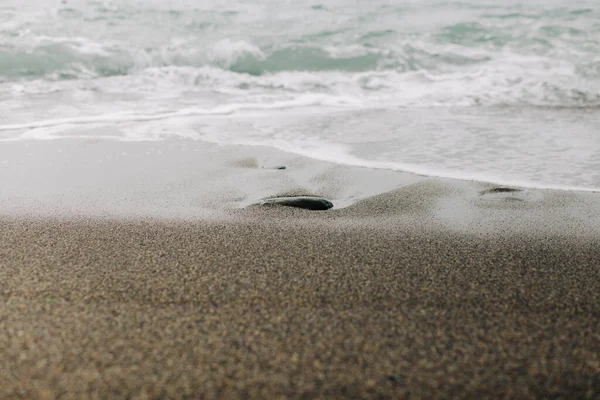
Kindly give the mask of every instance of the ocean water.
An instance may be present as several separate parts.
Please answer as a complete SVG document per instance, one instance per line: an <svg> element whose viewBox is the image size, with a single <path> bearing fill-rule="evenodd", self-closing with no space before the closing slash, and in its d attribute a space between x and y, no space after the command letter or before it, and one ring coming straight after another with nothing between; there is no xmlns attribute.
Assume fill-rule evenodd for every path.
<svg viewBox="0 0 600 400"><path fill-rule="evenodd" d="M330 0L326 1L224 0L217 2L185 0L0 0L0 141L82 138L129 141L158 141L175 136L223 144L264 145L335 163L408 171L421 174L539 187L590 190L600 189L600 3L593 0L465 0L461 1L437 0Z"/></svg>

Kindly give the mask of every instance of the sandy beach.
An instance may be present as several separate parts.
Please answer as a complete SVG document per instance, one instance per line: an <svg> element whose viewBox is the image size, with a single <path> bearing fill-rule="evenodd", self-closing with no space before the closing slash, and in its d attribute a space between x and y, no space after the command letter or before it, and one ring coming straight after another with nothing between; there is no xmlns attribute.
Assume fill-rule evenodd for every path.
<svg viewBox="0 0 600 400"><path fill-rule="evenodd" d="M202 157L185 158L179 146L163 146L163 155L144 164L149 145L97 144L58 141L34 145L51 154L59 147L62 155L49 167L22 170L3 168L2 215L0 222L0 398L384 398L594 398L600 394L600 234L598 194L537 190L508 191L490 184L444 180L341 167L257 149L215 149L212 165L206 147ZM262 197L300 191L329 197L337 206L327 211L311 211L282 207L251 206ZM96 161L125 150L140 170L125 157L108 164ZM17 144L3 147L7 155L35 151ZM286 170L264 168L284 163ZM32 185L33 174L41 184Z"/></svg>
<svg viewBox="0 0 600 400"><path fill-rule="evenodd" d="M0 1L0 400L324 399L377 400L430 399L600 399L600 0L534 0L305 1L237 0L6 0Z"/></svg>

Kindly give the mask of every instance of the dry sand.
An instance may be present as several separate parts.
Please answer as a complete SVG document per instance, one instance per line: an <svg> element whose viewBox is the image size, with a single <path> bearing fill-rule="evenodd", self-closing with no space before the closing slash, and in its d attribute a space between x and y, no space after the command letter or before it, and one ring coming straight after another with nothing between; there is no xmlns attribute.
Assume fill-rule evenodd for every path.
<svg viewBox="0 0 600 400"><path fill-rule="evenodd" d="M365 216L364 204L329 214L285 209L239 211L238 222L86 220L4 218L0 224L0 327L0 398L356 398L455 397L468 398L597 397L600 393L600 316L599 241L593 236L513 234L479 235L428 227L428 222L410 230L390 213L385 220ZM400 194L394 192L386 197L400 201Z"/></svg>

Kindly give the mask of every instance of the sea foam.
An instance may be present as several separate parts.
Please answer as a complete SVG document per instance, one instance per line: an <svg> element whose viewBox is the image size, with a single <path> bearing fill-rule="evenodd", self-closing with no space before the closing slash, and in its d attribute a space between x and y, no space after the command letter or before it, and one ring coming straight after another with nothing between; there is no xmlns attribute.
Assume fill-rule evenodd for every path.
<svg viewBox="0 0 600 400"><path fill-rule="evenodd" d="M567 5L557 0L540 3L470 1L458 3L426 0L413 4L379 1L348 7L347 1L335 0L318 7L296 2L226 0L217 4L191 3L187 0L131 2L122 0L100 3L70 3L48 0L37 6L10 0L0 10L0 140L45 140L94 137L107 140L145 141L176 137L220 143L270 146L330 162L407 171L421 174L543 187L593 190L600 188L598 132L600 100L600 31L597 21L598 5L590 0Z"/></svg>

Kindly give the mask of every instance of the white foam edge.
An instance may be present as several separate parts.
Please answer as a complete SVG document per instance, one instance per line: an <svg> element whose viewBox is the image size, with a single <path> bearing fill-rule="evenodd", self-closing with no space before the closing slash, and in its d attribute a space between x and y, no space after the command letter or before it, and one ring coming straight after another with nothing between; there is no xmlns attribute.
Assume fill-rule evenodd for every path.
<svg viewBox="0 0 600 400"><path fill-rule="evenodd" d="M173 118L185 117L208 116L219 116L232 114L239 111L266 110L283 109L321 105L334 106L357 105L356 102L349 99L337 98L326 95L312 94L299 97L295 100L281 101L276 103L262 104L244 104L240 103L220 106L208 109L200 108L188 108L177 111L165 111L148 115L133 113L123 113L95 116L54 119L45 120L27 123L0 125L0 131L26 130L28 129L45 128L66 125L80 125L104 123L142 122L162 120Z"/></svg>

